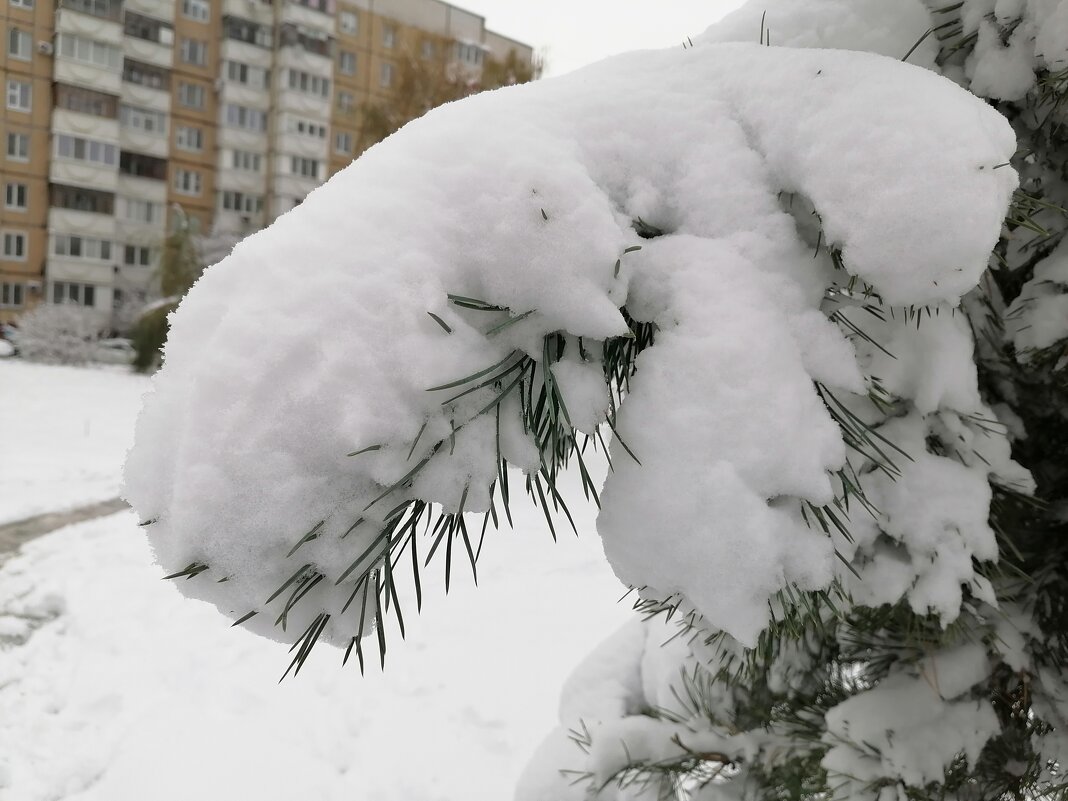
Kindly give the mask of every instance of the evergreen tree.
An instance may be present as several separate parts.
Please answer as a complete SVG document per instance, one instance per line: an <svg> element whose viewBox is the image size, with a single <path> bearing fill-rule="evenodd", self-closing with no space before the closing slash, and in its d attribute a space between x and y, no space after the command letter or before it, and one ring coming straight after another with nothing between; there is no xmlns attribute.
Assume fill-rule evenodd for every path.
<svg viewBox="0 0 1068 801"><path fill-rule="evenodd" d="M126 488L170 577L258 633L292 641L296 672L319 640L336 643L363 665L369 636L381 658L410 598L397 577L410 558L418 609L422 568L443 561L446 588L456 557L475 567L486 533L505 521L519 497L511 464L554 535L570 516L560 479L570 463L599 515L606 554L648 620L617 633L580 668L565 690L561 723L522 780L523 801L577 798L979 799L1063 796L1068 761L1064 544L1068 259L1060 244L1066 227L1061 52L1068 47L1068 25L1045 3L969 1L932 10L913 0L782 1L725 21L684 53L642 53L532 88L447 108L408 126L204 276L174 318L174 348L141 417ZM307 334L304 342L258 342L263 313L292 314ZM583 458L611 436L612 472L600 493ZM855 46L906 59L923 69L861 54L799 48ZM742 23L745 37L785 47L717 45ZM297 261L317 266L278 292ZM489 132L457 160L477 130Z"/></svg>
<svg viewBox="0 0 1068 801"><path fill-rule="evenodd" d="M607 799L992 799L1068 798L1068 521L1068 249L1067 118L1068 70L1056 56L1068 49L1068 29L1039 3L963 3L927 10L931 23L909 54L928 48L936 69L993 103L1011 122L1020 142L1012 163L1022 178L986 276L959 307L974 338L976 379L990 416L960 415L946 408L926 411L924 437L902 437L899 421L916 415L920 401L876 386L869 407L842 427L861 459L854 487L843 481L843 503L814 516L813 523L850 541L848 570L832 594L781 598L774 621L751 650L670 603L639 601L648 623L606 642L572 678L563 702L563 728L549 739L523 779L519 800ZM938 614L931 598L916 601L927 578L918 560L937 565L957 538L967 541L975 532L950 528L944 542L923 554L916 535L923 513L902 524L890 518L870 477L883 473L918 510L936 504L934 486L910 481L918 461L933 458L968 465L990 464L989 525L996 536L997 556L976 567L954 620ZM849 47L848 25L823 43L814 32L852 12L875 28L886 22L887 7L844 0L823 6L756 3L723 23L723 40L761 16L762 38L777 29L779 42ZM879 322L851 320L856 336L902 361L912 358L900 329L936 325L937 307L897 309L866 294L863 308ZM878 597L889 572L910 562L915 573L910 589L896 599ZM999 474L991 455L1004 435L1012 444L1012 458L1034 478ZM866 554L851 534L868 511L878 530L876 547ZM903 33L919 4L900 3L890 12ZM619 679L645 670L644 685Z"/></svg>

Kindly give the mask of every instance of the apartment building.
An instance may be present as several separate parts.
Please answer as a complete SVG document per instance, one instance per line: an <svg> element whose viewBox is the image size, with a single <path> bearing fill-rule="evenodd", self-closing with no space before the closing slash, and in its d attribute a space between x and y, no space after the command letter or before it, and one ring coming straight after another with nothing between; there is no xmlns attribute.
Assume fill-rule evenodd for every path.
<svg viewBox="0 0 1068 801"><path fill-rule="evenodd" d="M406 57L433 59L456 79L477 81L486 58L505 59L511 51L523 63L533 63L532 48L486 29L483 17L437 0L0 0L0 69L6 101L0 111L0 183L4 192L0 215L0 323L41 302L68 302L97 309L106 318L126 299L151 289L167 229L177 207L203 231L233 236L250 233L299 204L307 194L357 156L361 107L396 93L399 66Z"/></svg>

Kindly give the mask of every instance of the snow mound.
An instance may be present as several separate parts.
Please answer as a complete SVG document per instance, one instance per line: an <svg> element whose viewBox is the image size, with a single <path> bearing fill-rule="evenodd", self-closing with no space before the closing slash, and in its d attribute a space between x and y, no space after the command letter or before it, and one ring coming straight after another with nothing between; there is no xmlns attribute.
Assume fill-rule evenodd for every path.
<svg viewBox="0 0 1068 801"><path fill-rule="evenodd" d="M146 401L126 468L126 495L144 521L158 559L168 573L196 568L178 587L237 618L261 610L245 624L264 635L289 638L321 620L317 636L341 645L368 631L353 595L389 546L405 504L417 499L477 513L489 509L500 453L531 470L554 456L539 448L521 422L525 399L549 384L575 407L574 425L589 431L608 415L608 394L592 385L604 345L633 335L628 319L656 325L655 344L644 350L614 424L618 432L598 526L615 573L650 597L682 596L715 626L751 645L767 621L769 599L787 585L818 588L832 581L832 540L800 519L800 503L830 503L846 446L813 383L862 394L868 386L848 338L820 309L828 290L851 282L828 253L889 304L956 303L984 270L1017 178L1011 169L997 169L1016 149L1012 130L993 109L932 72L871 54L706 43L688 50L632 53L564 77L478 96L434 111L376 147L205 274L174 314L165 362Z"/></svg>

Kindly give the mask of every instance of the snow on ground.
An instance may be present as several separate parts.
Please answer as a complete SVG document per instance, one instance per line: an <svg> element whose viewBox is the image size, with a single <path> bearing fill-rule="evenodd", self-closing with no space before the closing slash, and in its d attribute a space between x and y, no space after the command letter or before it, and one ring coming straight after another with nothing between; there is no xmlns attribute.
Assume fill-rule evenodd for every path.
<svg viewBox="0 0 1068 801"><path fill-rule="evenodd" d="M324 645L315 651L299 676L277 683L288 662L286 647L230 626L212 606L183 598L161 575L131 512L66 528L31 543L0 569L0 800L5 801L143 801L300 798L390 801L497 801L511 797L518 774L544 735L557 723L557 701L563 680L591 648L630 615L593 532L593 512L576 503L573 510L583 538L569 534L553 545L538 512L517 501L516 530L486 537L476 590L461 562L446 599L434 564L424 576L424 613L407 615L408 639L392 636L384 675L373 661L362 678L354 662L341 669L341 652ZM134 397L144 383L111 372L0 364L0 387L25 386L59 419L87 419L100 435L98 456L77 437L28 436L43 416L36 404L20 404L4 420L4 431L19 433L18 450L5 450L0 497L31 494L47 501L50 487L61 506L93 475L102 490L117 487L120 452L133 426ZM79 464L67 488L59 469L70 462Z"/></svg>
<svg viewBox="0 0 1068 801"><path fill-rule="evenodd" d="M132 440L132 420L149 385L148 379L115 367L76 368L41 365L10 359L0 362L0 524L47 512L58 511L118 496L121 483L121 466Z"/></svg>

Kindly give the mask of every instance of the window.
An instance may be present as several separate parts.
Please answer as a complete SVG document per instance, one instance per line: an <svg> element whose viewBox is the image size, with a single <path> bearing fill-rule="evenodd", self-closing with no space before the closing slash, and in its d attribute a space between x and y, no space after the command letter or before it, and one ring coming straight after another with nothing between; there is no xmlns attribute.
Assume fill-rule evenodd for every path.
<svg viewBox="0 0 1068 801"><path fill-rule="evenodd" d="M123 65L123 80L132 83L150 88L165 90L169 88L169 72L162 68L149 64L125 58Z"/></svg>
<svg viewBox="0 0 1068 801"><path fill-rule="evenodd" d="M31 110L32 102L32 86L30 82L13 79L8 79L7 83L6 100L6 105L8 109L27 112Z"/></svg>
<svg viewBox="0 0 1068 801"><path fill-rule="evenodd" d="M118 149L116 145L61 133L57 133L54 137L54 155L59 158L82 161L108 166L115 166L118 162Z"/></svg>
<svg viewBox="0 0 1068 801"><path fill-rule="evenodd" d="M122 125L137 130L156 135L165 135L167 130L167 114L154 110L124 105L119 108L119 118Z"/></svg>
<svg viewBox="0 0 1068 801"><path fill-rule="evenodd" d="M380 66L380 85L383 87L391 87L393 80L393 64L388 62L383 62Z"/></svg>
<svg viewBox="0 0 1068 801"><path fill-rule="evenodd" d="M436 50L435 43L430 40L422 40L421 53L423 59L433 59L436 54Z"/></svg>
<svg viewBox="0 0 1068 801"><path fill-rule="evenodd" d="M382 45L384 48L391 49L395 46L396 34L396 30L395 26L388 24L384 24L382 30Z"/></svg>
<svg viewBox="0 0 1068 801"><path fill-rule="evenodd" d="M259 132L265 132L267 128L266 123L266 115L264 111L228 103L225 107L225 123L228 127L239 128Z"/></svg>
<svg viewBox="0 0 1068 801"><path fill-rule="evenodd" d="M52 283L52 303L56 304L69 303L89 307L95 306L95 286L88 284L56 281Z"/></svg>
<svg viewBox="0 0 1068 801"><path fill-rule="evenodd" d="M297 46L309 53L332 58L332 38L325 32L311 29L289 23L281 25L280 34L280 46Z"/></svg>
<svg viewBox="0 0 1068 801"><path fill-rule="evenodd" d="M27 9L32 9L34 6L34 0L10 0L10 4L14 7L22 8Z"/></svg>
<svg viewBox="0 0 1068 801"><path fill-rule="evenodd" d="M8 231L3 233L3 244L2 255L5 260L25 261L27 256L27 234L23 232Z"/></svg>
<svg viewBox="0 0 1068 801"><path fill-rule="evenodd" d="M287 118L285 128L289 133L296 133L322 139L326 138L326 126L309 120L293 118Z"/></svg>
<svg viewBox="0 0 1068 801"><path fill-rule="evenodd" d="M350 11L340 11L338 17L338 24L339 30L343 33L353 35L358 32L358 17L356 12Z"/></svg>
<svg viewBox="0 0 1068 801"><path fill-rule="evenodd" d="M117 115L117 101L114 96L79 87L56 84L56 107L96 116L114 119Z"/></svg>
<svg viewBox="0 0 1068 801"><path fill-rule="evenodd" d="M205 91L203 86L196 84L192 84L181 82L178 87L178 99L180 104L187 107L200 109L204 107L205 97Z"/></svg>
<svg viewBox="0 0 1068 801"><path fill-rule="evenodd" d="M352 154L352 135L348 132L337 132L335 135L335 143L334 148L336 153L343 154Z"/></svg>
<svg viewBox="0 0 1068 801"><path fill-rule="evenodd" d="M28 32L15 28L9 30L7 50L9 57L20 60L29 61L32 57L32 38Z"/></svg>
<svg viewBox="0 0 1068 801"><path fill-rule="evenodd" d="M207 64L207 43L199 40L183 38L180 48L181 58L184 63L203 66Z"/></svg>
<svg viewBox="0 0 1068 801"><path fill-rule="evenodd" d="M241 62L227 61L225 70L228 80L259 89L266 89L269 85L269 73L265 68L252 66Z"/></svg>
<svg viewBox="0 0 1068 801"><path fill-rule="evenodd" d="M333 13L333 0L294 0L297 4L319 11L326 13Z"/></svg>
<svg viewBox="0 0 1068 801"><path fill-rule="evenodd" d="M50 203L53 207L98 214L112 215L114 210L114 195L108 192L58 184L52 184L50 188Z"/></svg>
<svg viewBox="0 0 1068 801"><path fill-rule="evenodd" d="M58 41L57 52L63 57L86 64L108 69L117 70L122 66L122 54L119 48L91 39L64 33L57 36Z"/></svg>
<svg viewBox="0 0 1068 801"><path fill-rule="evenodd" d="M162 21L127 10L124 15L124 30L126 35L167 46L173 44L173 29L170 24Z"/></svg>
<svg viewBox="0 0 1068 801"><path fill-rule="evenodd" d="M175 146L180 149L192 152L200 152L203 150L204 142L203 130L199 128L190 126L179 126L176 131L175 138Z"/></svg>
<svg viewBox="0 0 1068 801"><path fill-rule="evenodd" d="M19 133L9 132L7 135L6 150L6 154L9 159L16 161L29 161L30 146L29 135L24 133Z"/></svg>
<svg viewBox="0 0 1068 801"><path fill-rule="evenodd" d="M291 159L291 173L297 175L308 178L317 179L319 174L319 162L314 159L292 156Z"/></svg>
<svg viewBox="0 0 1068 801"><path fill-rule="evenodd" d="M11 308L17 308L22 306L24 301L24 285L20 283L12 283L4 282L0 284L0 307Z"/></svg>
<svg viewBox="0 0 1068 801"><path fill-rule="evenodd" d="M354 99L352 94L348 92L342 91L338 93L337 103L338 109L344 112L351 112L354 108Z"/></svg>
<svg viewBox="0 0 1068 801"><path fill-rule="evenodd" d="M52 253L56 256L107 261L111 259L112 241L76 235L55 234L52 238Z"/></svg>
<svg viewBox="0 0 1068 801"><path fill-rule="evenodd" d="M17 210L22 211L27 209L28 205L28 184L17 182L9 182L5 184L5 208L12 210Z"/></svg>
<svg viewBox="0 0 1068 801"><path fill-rule="evenodd" d="M126 245L124 249L124 256L123 263L129 266L151 266L153 262L153 254L152 249L146 246Z"/></svg>
<svg viewBox="0 0 1068 801"><path fill-rule="evenodd" d="M244 171L257 172L261 170L262 154L239 150L235 150L231 152L231 166L235 169Z"/></svg>
<svg viewBox="0 0 1068 801"><path fill-rule="evenodd" d="M476 67L482 63L484 54L482 48L476 44L467 44L458 42L454 44L454 55L456 59Z"/></svg>
<svg viewBox="0 0 1068 801"><path fill-rule="evenodd" d="M122 7L121 0L63 0L63 7L68 8L98 17L115 20L120 19Z"/></svg>
<svg viewBox="0 0 1068 801"><path fill-rule="evenodd" d="M210 5L208 0L182 0L182 14L187 18L202 22L208 22L210 17Z"/></svg>
<svg viewBox="0 0 1068 801"><path fill-rule="evenodd" d="M227 190L221 193L221 205L224 210L233 211L241 213L252 213L261 211L263 206L263 200L262 196L250 195L246 193Z"/></svg>
<svg viewBox="0 0 1068 801"><path fill-rule="evenodd" d="M290 89L294 89L305 93L319 96L325 98L329 96L330 90L330 82L328 79L299 70L288 69L288 85Z"/></svg>
<svg viewBox="0 0 1068 801"><path fill-rule="evenodd" d="M182 169L176 169L174 179L174 188L177 193L188 195L199 195L201 192L201 174L197 171Z"/></svg>
<svg viewBox="0 0 1068 801"><path fill-rule="evenodd" d="M121 210L123 219L144 223L162 222L164 218L162 204L133 198L122 198Z"/></svg>
<svg viewBox="0 0 1068 801"><path fill-rule="evenodd" d="M228 16L223 19L224 36L227 38L255 45L269 49L273 47L273 35L271 27L262 25L238 17Z"/></svg>
<svg viewBox="0 0 1068 801"><path fill-rule="evenodd" d="M121 154L119 164L119 172L124 175L161 181L166 180L167 170L167 160L157 157L123 150Z"/></svg>
<svg viewBox="0 0 1068 801"><path fill-rule="evenodd" d="M341 74L348 75L355 75L356 71L356 54L348 51L339 51L339 63L338 67Z"/></svg>

